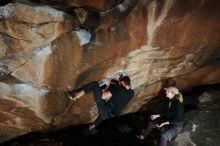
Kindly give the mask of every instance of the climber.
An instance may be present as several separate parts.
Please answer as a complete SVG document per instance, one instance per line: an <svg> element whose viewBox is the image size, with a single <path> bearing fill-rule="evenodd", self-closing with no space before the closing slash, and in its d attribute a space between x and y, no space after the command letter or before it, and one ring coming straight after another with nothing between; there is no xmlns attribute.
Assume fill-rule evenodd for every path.
<svg viewBox="0 0 220 146"><path fill-rule="evenodd" d="M92 135L98 132L96 128L102 121L111 117L119 115L122 109L130 100L134 95L134 91L131 89L130 78L127 76L122 76L115 80L105 80L105 83L107 87L104 91L99 85L98 82L92 82L83 87L81 91L80 90L76 96L70 92L68 90L66 93L69 98L74 101L75 101L79 100L82 96L90 92L93 92L93 96L97 105L98 110L99 114L98 118L96 119L94 123L90 125L88 129L88 133Z"/></svg>
<svg viewBox="0 0 220 146"><path fill-rule="evenodd" d="M160 146L166 146L168 141L169 141L173 138L179 133L180 133L183 127L183 121L182 121L184 110L183 104L183 99L182 95L176 87L171 87L167 88L163 88L166 90L166 96L169 100L166 111L165 113L152 115L150 116L150 120L148 125L146 129L144 129L142 134L140 135L135 136L143 141L150 133L153 129L154 128L159 128L163 127L167 128L161 135L160 142ZM158 118L164 118L162 122L163 123L158 123Z"/></svg>

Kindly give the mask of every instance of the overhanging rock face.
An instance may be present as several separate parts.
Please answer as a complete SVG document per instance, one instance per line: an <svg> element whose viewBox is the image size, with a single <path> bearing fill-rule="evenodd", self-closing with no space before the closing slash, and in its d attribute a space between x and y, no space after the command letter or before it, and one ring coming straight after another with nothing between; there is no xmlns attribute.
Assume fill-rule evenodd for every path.
<svg viewBox="0 0 220 146"><path fill-rule="evenodd" d="M88 1L80 2L76 0L60 2L61 1L27 1L19 0L0 7L0 131L0 142L4 141L23 134L34 131L42 131L58 129L73 124L89 123L97 117L97 108L91 95L86 96L75 103L71 102L62 92L74 88L78 88L91 81L100 79L118 71L122 71L131 77L133 87L136 95L122 113L135 112L149 99L157 95L163 86L164 81L171 78L175 80L179 89L187 89L197 85L219 83L220 79L220 18L220 4L219 0L205 1L157 0L150 0L100 1L96 3Z"/></svg>

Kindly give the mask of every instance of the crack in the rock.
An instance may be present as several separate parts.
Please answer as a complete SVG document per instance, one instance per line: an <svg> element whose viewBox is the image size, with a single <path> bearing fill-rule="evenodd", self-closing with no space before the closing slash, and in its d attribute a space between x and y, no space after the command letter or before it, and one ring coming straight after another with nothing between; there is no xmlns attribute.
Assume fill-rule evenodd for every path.
<svg viewBox="0 0 220 146"><path fill-rule="evenodd" d="M25 21L15 19L15 20L12 21L15 22L26 25L27 26L31 26L32 28L36 27L40 27L44 25L46 25L50 23L58 23L58 21L48 21L37 23L36 23Z"/></svg>
<svg viewBox="0 0 220 146"><path fill-rule="evenodd" d="M8 37L13 39L20 40L28 42L31 42L31 40L23 39L24 38L19 38L16 36L12 36L12 35L5 32L0 32L1 35L4 35Z"/></svg>
<svg viewBox="0 0 220 146"><path fill-rule="evenodd" d="M0 76L4 75L8 75L12 72L8 69L8 66L4 64L0 63Z"/></svg>
<svg viewBox="0 0 220 146"><path fill-rule="evenodd" d="M59 112L51 118L51 124L54 125L59 124L60 121L58 120L62 120L60 118L64 117L66 114L71 108L74 103L74 101L71 101L67 100L66 103L66 105L64 109Z"/></svg>
<svg viewBox="0 0 220 146"><path fill-rule="evenodd" d="M51 23L59 23L56 21L50 21L38 23L32 23L18 20L14 20L12 21L17 22L25 25L28 26L33 29L38 28ZM14 36L11 34L9 34L5 32L0 32L0 34L5 35L8 37L15 39L24 41L31 42L31 40L29 40L17 37L18 36ZM35 33L39 34L42 38L45 38L43 34L38 32Z"/></svg>
<svg viewBox="0 0 220 146"><path fill-rule="evenodd" d="M23 66L27 63L33 58L41 51L42 51L43 48L49 44L50 43L45 43L47 44L42 45L39 47L37 47L39 48L35 50L31 56L27 59L26 60L25 62L24 62L13 70L11 73L11 74L18 69Z"/></svg>
<svg viewBox="0 0 220 146"><path fill-rule="evenodd" d="M48 22L43 22L36 24L34 23L30 24L30 23L28 24L32 27L31 28L41 27L48 24L53 23L59 23L56 21L46 21Z"/></svg>
<svg viewBox="0 0 220 146"><path fill-rule="evenodd" d="M10 75L15 72L15 71L23 66L31 60L34 56L33 54L31 57L27 59L27 60L17 67L12 71L11 71Z"/></svg>

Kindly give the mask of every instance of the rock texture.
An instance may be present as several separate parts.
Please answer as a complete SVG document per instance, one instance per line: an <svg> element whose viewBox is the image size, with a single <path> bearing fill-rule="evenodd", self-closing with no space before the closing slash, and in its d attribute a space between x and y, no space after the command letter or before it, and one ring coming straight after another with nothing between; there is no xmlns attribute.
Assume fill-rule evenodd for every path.
<svg viewBox="0 0 220 146"><path fill-rule="evenodd" d="M219 115L220 105L219 99L220 95L220 91L209 90L211 91L204 92L199 98L200 103L198 109L194 111L189 112L185 114L185 126L182 132L176 137L174 141L172 141L171 145L176 146L195 146L199 145L210 146L218 146L219 144L220 125L219 121L220 117Z"/></svg>
<svg viewBox="0 0 220 146"><path fill-rule="evenodd" d="M32 0L30 1L36 2L40 2L52 5L56 5L64 8L65 7L71 8L72 7L89 7L94 9L103 10L107 10L111 8L115 5L117 4L117 0L95 0L97 1L89 0L61 0L63 1L57 0Z"/></svg>
<svg viewBox="0 0 220 146"><path fill-rule="evenodd" d="M220 55L219 51L220 45L220 10L220 2L216 0L196 0L192 1L188 0L138 0L84 1L73 0L65 1L28 0L15 0L8 4L4 1L1 5L0 10L0 112L1 119L0 124L0 142L33 131L42 131L58 129L73 124L87 123L94 120L97 115L97 109L91 95L86 96L76 103L72 103L64 96L63 92L72 88L76 89L93 80L98 80L115 72L121 71L130 76L132 80L132 86L135 90L135 97L125 109L123 113L136 111L151 98L157 95L163 86L164 81L171 78L177 82L177 87L181 90L190 88L197 85L218 83L220 79Z"/></svg>

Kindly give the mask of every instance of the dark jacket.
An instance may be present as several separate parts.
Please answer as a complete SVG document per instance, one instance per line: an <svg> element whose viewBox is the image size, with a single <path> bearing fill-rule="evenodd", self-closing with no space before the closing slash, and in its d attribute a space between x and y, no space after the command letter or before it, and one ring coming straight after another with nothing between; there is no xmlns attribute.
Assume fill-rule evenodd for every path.
<svg viewBox="0 0 220 146"><path fill-rule="evenodd" d="M182 103L180 103L178 99L174 98L172 99L170 99L168 103L167 108L165 113L160 114L160 116L165 118L165 119L169 121L170 124L176 124L174 123L179 122L183 120L184 108Z"/></svg>
<svg viewBox="0 0 220 146"><path fill-rule="evenodd" d="M113 84L109 86L109 90L112 95L112 97L110 99L107 103L108 108L110 109L112 114L116 116L118 116L123 108L125 107L132 98L134 95L134 91L131 89L128 90L123 87L124 86L118 85Z"/></svg>

